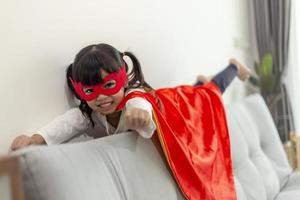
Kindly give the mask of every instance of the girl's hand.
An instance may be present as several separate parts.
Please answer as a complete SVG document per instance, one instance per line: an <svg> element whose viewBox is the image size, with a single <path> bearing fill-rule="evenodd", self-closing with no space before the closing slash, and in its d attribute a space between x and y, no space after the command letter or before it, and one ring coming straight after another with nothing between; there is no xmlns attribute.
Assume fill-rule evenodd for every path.
<svg viewBox="0 0 300 200"><path fill-rule="evenodd" d="M18 149L23 148L32 144L33 144L33 141L31 137L26 135L21 135L17 137L16 137L12 143L11 146L11 150L13 150L13 151Z"/></svg>
<svg viewBox="0 0 300 200"><path fill-rule="evenodd" d="M11 145L11 150L14 150L12 151L26 147L30 145L37 144L44 144L46 143L44 139L41 135L37 134L32 135L34 136L21 135L15 138Z"/></svg>
<svg viewBox="0 0 300 200"><path fill-rule="evenodd" d="M142 109L138 108L127 108L124 115L125 119L125 122L128 128L131 129L135 130L143 128L149 126L151 119L149 114L147 110Z"/></svg>

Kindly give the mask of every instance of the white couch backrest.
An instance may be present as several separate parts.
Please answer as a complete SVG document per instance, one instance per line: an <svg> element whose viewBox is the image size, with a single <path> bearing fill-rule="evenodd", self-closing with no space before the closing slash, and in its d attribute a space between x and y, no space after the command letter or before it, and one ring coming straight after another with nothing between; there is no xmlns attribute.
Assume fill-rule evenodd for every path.
<svg viewBox="0 0 300 200"><path fill-rule="evenodd" d="M157 199L172 200L184 200L180 192L151 140L142 138L136 133L128 132L85 142L76 143L70 144L35 147L30 147L15 153L20 156L23 176L23 182L26 199L31 200L97 200L101 199L110 200L153 200Z"/></svg>
<svg viewBox="0 0 300 200"><path fill-rule="evenodd" d="M112 200L135 199L162 199L166 200L183 199L164 163L151 141L140 137L135 133L123 133L86 142L45 147L31 147L14 153L21 157L24 187L27 199L36 200L68 199L77 200L86 199L95 200L100 198ZM261 96L253 95L240 102L226 107L231 143L231 147L236 189L239 200L271 200L277 195L280 189L286 182L291 171L275 127L269 112Z"/></svg>
<svg viewBox="0 0 300 200"><path fill-rule="evenodd" d="M245 199L250 200L266 200L273 199L285 183L291 171L274 123L267 107L263 99L260 95L256 94L248 97L242 101L226 107L226 111L230 133L231 147L231 151L233 162L235 181L239 200Z"/></svg>

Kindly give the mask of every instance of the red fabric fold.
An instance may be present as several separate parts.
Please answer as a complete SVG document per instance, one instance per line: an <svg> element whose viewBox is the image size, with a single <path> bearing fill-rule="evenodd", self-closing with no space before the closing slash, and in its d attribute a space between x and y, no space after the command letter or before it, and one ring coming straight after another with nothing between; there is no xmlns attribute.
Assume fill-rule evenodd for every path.
<svg viewBox="0 0 300 200"><path fill-rule="evenodd" d="M118 108L121 109L129 99L136 97L141 97L146 99L152 104L154 117L160 142L169 165L179 187L186 198L192 200L236 200L236 194L234 184L232 165L230 150L230 143L225 112L219 88L212 83L201 86L180 86L173 88L167 88L159 89L152 93L133 92L126 96Z"/></svg>

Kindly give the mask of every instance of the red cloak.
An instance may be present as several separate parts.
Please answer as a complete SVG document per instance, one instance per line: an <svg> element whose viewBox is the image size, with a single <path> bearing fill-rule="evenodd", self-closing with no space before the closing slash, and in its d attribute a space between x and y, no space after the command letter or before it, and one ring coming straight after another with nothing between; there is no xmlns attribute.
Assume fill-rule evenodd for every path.
<svg viewBox="0 0 300 200"><path fill-rule="evenodd" d="M230 143L226 118L220 90L214 83L211 82L202 86L180 86L173 88L165 88L156 90L152 93L133 92L126 96L119 106L121 109L129 99L136 97L141 97L146 99L152 104L154 120L157 127L157 133L163 150L168 163L177 183L186 199L193 200L236 200L231 157L230 150Z"/></svg>

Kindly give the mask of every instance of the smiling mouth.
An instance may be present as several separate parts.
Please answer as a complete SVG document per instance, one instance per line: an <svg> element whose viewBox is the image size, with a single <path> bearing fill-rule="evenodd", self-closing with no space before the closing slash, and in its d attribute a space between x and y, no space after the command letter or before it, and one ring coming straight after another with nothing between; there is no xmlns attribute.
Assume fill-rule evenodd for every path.
<svg viewBox="0 0 300 200"><path fill-rule="evenodd" d="M97 105L97 107L102 108L106 108L110 107L113 103L114 102L107 102L105 103L104 103Z"/></svg>

